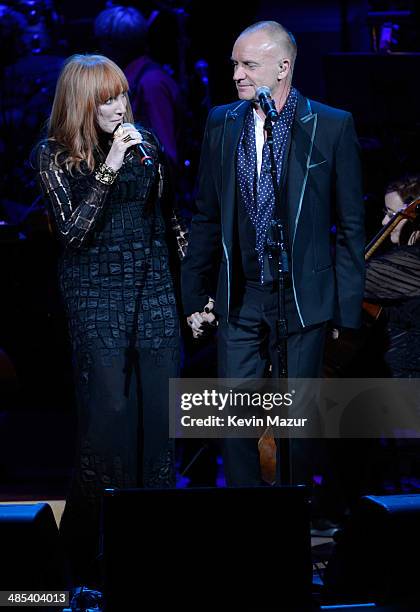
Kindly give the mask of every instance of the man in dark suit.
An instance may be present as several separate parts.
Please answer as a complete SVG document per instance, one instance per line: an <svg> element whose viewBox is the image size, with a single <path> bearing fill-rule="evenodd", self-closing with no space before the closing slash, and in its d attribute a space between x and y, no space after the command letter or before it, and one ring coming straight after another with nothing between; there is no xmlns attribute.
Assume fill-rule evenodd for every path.
<svg viewBox="0 0 420 612"><path fill-rule="evenodd" d="M266 244L272 218L282 217L288 239L289 279L284 290L288 324L287 353L289 378L320 376L327 321L338 327L359 327L364 281L364 220L358 143L351 114L309 100L292 87L292 76L296 53L295 38L277 22L258 22L243 31L234 44L232 56L235 84L241 101L212 109L207 122L202 150L197 203L188 252L183 264L183 303L194 337L200 337L217 314L219 322L218 335L219 376L231 378L256 378L264 376L270 363L274 377L278 374L276 353L277 283ZM225 474L229 485L257 485L261 483L257 441L252 439L226 439L224 446ZM256 100L256 89L262 86L269 87L279 115L273 127L274 151L280 191L280 207L276 210L263 110ZM332 223L336 226L335 240L332 246ZM300 480L300 471L296 468L294 480ZM217 292L211 281L218 276Z"/></svg>

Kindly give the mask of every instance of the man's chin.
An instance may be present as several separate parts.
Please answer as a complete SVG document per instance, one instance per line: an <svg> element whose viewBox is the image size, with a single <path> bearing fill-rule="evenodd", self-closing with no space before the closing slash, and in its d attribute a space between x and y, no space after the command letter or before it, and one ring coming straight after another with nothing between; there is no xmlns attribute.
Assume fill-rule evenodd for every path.
<svg viewBox="0 0 420 612"><path fill-rule="evenodd" d="M255 94L254 89L250 87L248 87L241 89L242 88L237 88L237 90L238 98L242 100L252 100L255 98Z"/></svg>
<svg viewBox="0 0 420 612"><path fill-rule="evenodd" d="M250 92L244 92L238 91L238 98L241 100L252 100L256 97Z"/></svg>

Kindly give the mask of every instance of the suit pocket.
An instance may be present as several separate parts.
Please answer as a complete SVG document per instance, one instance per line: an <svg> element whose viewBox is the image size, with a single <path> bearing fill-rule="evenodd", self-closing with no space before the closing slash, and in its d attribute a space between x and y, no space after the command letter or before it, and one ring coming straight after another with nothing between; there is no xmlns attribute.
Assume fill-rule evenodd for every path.
<svg viewBox="0 0 420 612"><path fill-rule="evenodd" d="M308 167L308 169L312 169L317 168L327 163L327 160L323 160L321 161L315 162L310 164Z"/></svg>

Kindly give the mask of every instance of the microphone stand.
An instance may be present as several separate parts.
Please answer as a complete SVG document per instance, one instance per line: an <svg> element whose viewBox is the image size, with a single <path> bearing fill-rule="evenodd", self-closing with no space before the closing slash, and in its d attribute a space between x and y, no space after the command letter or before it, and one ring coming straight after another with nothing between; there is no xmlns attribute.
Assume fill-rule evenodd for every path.
<svg viewBox="0 0 420 612"><path fill-rule="evenodd" d="M276 344L278 371L280 391L287 391L288 366L287 361L287 346L288 326L285 299L286 282L289 272L285 227L280 214L280 187L278 181L273 138L273 120L267 115L264 126L267 136L267 142L270 154L271 173L275 197L274 218L271 222L271 230L267 236L268 257L273 260L274 280L277 284L277 309L276 332ZM278 447L277 460L280 456L280 470L276 468L277 475L280 471L280 485L291 485L291 467L290 442L287 433L278 440Z"/></svg>

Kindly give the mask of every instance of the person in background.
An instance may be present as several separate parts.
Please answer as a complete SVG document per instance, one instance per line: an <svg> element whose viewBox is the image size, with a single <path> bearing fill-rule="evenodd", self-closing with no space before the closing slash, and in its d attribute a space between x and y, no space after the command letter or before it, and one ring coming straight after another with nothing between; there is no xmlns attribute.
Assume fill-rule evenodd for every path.
<svg viewBox="0 0 420 612"><path fill-rule="evenodd" d="M420 241L419 216L412 219L402 219L367 262L363 308L364 314L364 337L360 349L356 350L351 376L355 377L384 378L420 378ZM418 440L406 430L406 438L358 439L355 448L353 440L340 440L334 447L334 462L338 475L340 496L335 489L335 498L340 497L348 508L353 509L362 495L396 493L418 490L420 471ZM386 226L397 212L406 208L409 204L420 196L420 175L411 174L395 180L386 187L384 215L381 225Z"/></svg>
<svg viewBox="0 0 420 612"><path fill-rule="evenodd" d="M130 88L132 106L134 118L146 127L153 129L163 146L175 175L180 162L179 155L179 133L182 114L181 94L177 83L161 66L149 57L147 40L148 24L140 11L133 7L115 6L101 12L95 19L94 32L103 53L115 59L119 65L123 66Z"/></svg>
<svg viewBox="0 0 420 612"><path fill-rule="evenodd" d="M13 3L13 8L0 3L0 90L1 102L0 125L0 165L2 169L0 180L0 216L10 223L20 225L19 229L26 235L30 234L32 229L45 228L45 218L35 199L38 195L38 190L29 161L33 142L38 138L40 126L45 123L53 100L55 85L63 63L64 58L54 35L55 20L56 14L51 5L48 12L43 2L31 3ZM16 133L25 133L25 139L16 139Z"/></svg>
<svg viewBox="0 0 420 612"><path fill-rule="evenodd" d="M382 325L384 334L383 339L385 376L415 378L420 376L420 241L419 216L414 220L402 219L389 235L388 249L370 259L367 264L364 308ZM392 218L394 214L403 209L414 200L420 197L420 175L409 175L391 183L386 189L384 217L381 225L386 225Z"/></svg>

